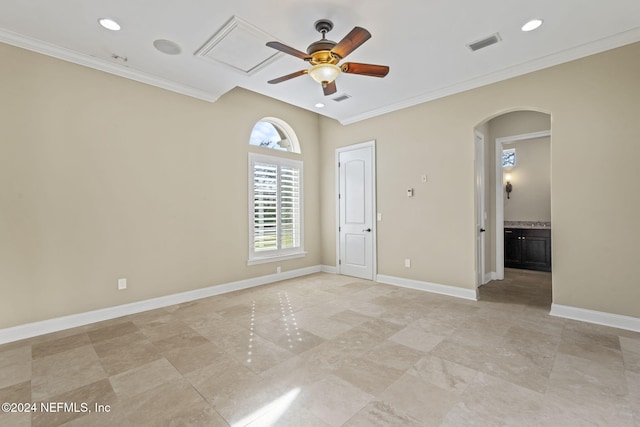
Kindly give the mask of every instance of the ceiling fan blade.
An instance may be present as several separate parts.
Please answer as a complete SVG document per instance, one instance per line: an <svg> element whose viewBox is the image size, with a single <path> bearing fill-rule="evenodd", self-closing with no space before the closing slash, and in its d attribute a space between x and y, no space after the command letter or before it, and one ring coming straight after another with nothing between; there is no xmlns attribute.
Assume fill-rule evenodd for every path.
<svg viewBox="0 0 640 427"><path fill-rule="evenodd" d="M354 29L341 40L331 51L342 59L344 58L356 49L371 37L371 34L366 29L359 27L354 27Z"/></svg>
<svg viewBox="0 0 640 427"><path fill-rule="evenodd" d="M336 93L337 90L335 81L334 81L323 86L323 91L325 96L327 96Z"/></svg>
<svg viewBox="0 0 640 427"><path fill-rule="evenodd" d="M341 65L341 71L346 73L357 74L381 78L386 76L389 71L389 67L387 66L368 64L356 63L348 62Z"/></svg>
<svg viewBox="0 0 640 427"><path fill-rule="evenodd" d="M302 75L307 74L308 70L304 69L306 70L301 70L281 77L268 81L269 84L276 84Z"/></svg>
<svg viewBox="0 0 640 427"><path fill-rule="evenodd" d="M266 43L267 46L288 54L299 58L305 60L312 58L308 54L291 47L279 42L275 41L271 41Z"/></svg>

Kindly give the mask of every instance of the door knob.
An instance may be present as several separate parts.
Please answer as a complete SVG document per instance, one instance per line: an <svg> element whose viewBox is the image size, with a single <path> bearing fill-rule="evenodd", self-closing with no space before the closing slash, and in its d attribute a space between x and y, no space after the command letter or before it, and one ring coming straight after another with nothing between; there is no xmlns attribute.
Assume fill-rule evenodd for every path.
<svg viewBox="0 0 640 427"><path fill-rule="evenodd" d="M370 228L368 228L361 231L365 232L370 232L373 230Z"/></svg>
<svg viewBox="0 0 640 427"><path fill-rule="evenodd" d="M482 229L481 227L480 232L485 232L486 231L483 227Z"/></svg>

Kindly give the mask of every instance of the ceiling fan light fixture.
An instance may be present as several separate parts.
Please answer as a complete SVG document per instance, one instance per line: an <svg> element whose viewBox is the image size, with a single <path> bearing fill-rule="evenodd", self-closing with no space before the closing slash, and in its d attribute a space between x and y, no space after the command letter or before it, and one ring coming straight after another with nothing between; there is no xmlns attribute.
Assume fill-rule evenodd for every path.
<svg viewBox="0 0 640 427"><path fill-rule="evenodd" d="M314 65L308 70L308 74L317 82L321 84L328 84L334 81L339 75L341 71L339 67L333 64L330 64L320 64Z"/></svg>

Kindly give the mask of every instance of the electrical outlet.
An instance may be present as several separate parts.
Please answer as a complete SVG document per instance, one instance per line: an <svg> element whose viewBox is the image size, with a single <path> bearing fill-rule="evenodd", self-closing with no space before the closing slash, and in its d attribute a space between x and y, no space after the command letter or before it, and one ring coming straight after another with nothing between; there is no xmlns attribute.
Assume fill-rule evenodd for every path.
<svg viewBox="0 0 640 427"><path fill-rule="evenodd" d="M127 279L125 278L120 278L122 279L118 279L118 290L123 290L127 288Z"/></svg>
<svg viewBox="0 0 640 427"><path fill-rule="evenodd" d="M377 221L382 221L382 213L377 213Z"/></svg>
<svg viewBox="0 0 640 427"><path fill-rule="evenodd" d="M411 260L409 259L405 259L404 264L406 268L410 268L411 266Z"/></svg>
<svg viewBox="0 0 640 427"><path fill-rule="evenodd" d="M281 268L279 265L276 269L276 273L279 273L277 274L281 273Z"/></svg>

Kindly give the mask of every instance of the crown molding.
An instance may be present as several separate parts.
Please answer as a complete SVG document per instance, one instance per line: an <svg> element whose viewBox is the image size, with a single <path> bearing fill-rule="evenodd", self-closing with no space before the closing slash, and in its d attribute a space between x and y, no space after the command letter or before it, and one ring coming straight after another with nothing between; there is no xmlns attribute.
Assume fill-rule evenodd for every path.
<svg viewBox="0 0 640 427"><path fill-rule="evenodd" d="M184 85L178 84L162 78L135 70L130 68L119 66L102 59L84 54L15 33L0 28L0 42L73 63L146 84L177 93L209 102L215 102L220 96Z"/></svg>
<svg viewBox="0 0 640 427"><path fill-rule="evenodd" d="M406 108L487 85L551 67L633 43L640 41L640 26L631 30L566 50L534 60L530 61L476 78L437 90L424 93L406 100L339 120L341 124L346 125Z"/></svg>
<svg viewBox="0 0 640 427"><path fill-rule="evenodd" d="M420 94L402 101L371 110L338 120L341 124L346 125L400 110L448 96L533 72L640 41L640 26L628 31L569 49L538 59L530 61L457 84ZM11 45L122 77L191 97L209 102L215 102L222 94L217 95L188 86L179 84L153 75L117 65L102 59L83 54L6 30L0 28L0 41Z"/></svg>

